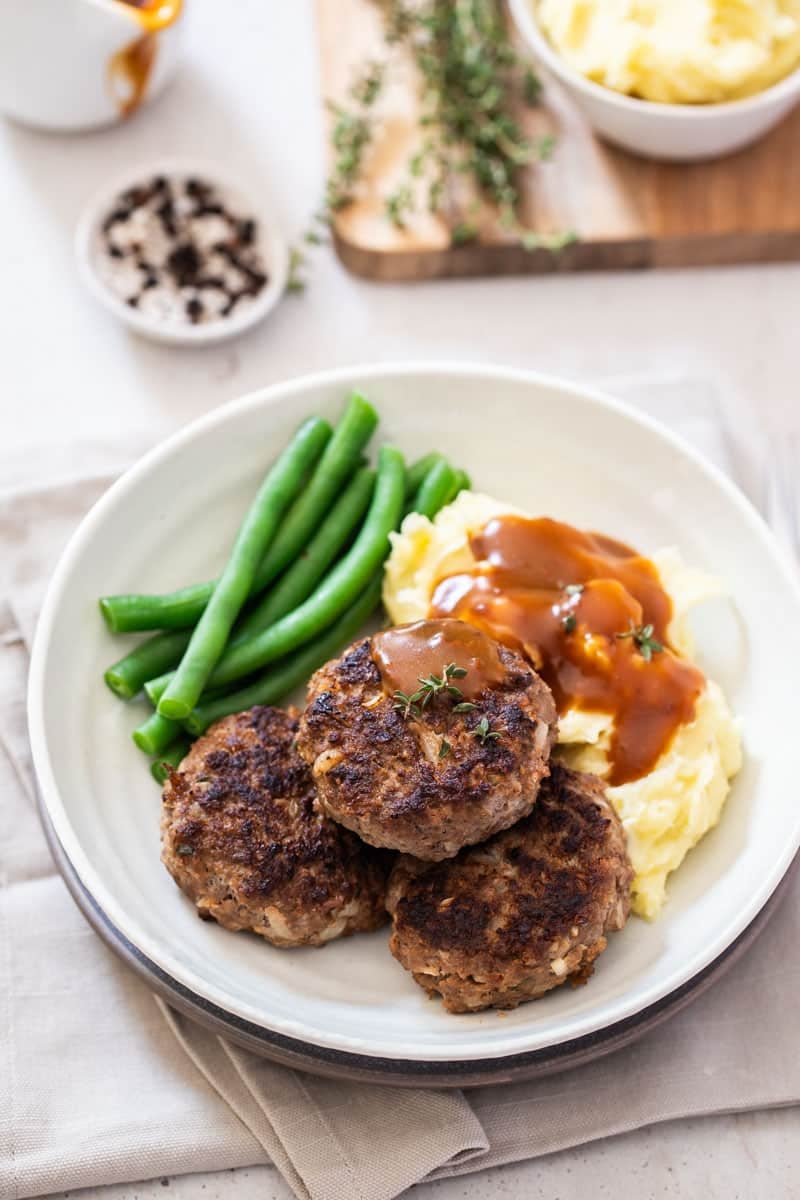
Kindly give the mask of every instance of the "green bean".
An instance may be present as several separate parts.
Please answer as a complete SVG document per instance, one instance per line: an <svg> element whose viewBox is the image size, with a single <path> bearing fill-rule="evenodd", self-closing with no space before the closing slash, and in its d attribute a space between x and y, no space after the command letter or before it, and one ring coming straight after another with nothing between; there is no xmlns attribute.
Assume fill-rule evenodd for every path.
<svg viewBox="0 0 800 1200"><path fill-rule="evenodd" d="M363 449L377 426L378 416L374 409L360 393L354 392L329 444L322 456L307 487L296 500L281 527L259 571L259 591L263 589L298 557L356 467Z"/></svg>
<svg viewBox="0 0 800 1200"><path fill-rule="evenodd" d="M258 595L301 550L306 539L322 517L350 471L366 461L361 451L377 425L377 413L359 394L354 394L307 486L287 515L285 523L287 534L281 529L272 546L260 563L253 583L252 594ZM191 585L166 595L137 595L108 597L101 601L101 608L111 629L116 632L160 628L187 628L197 623L210 599L217 581ZM326 442L331 432L329 424L317 418L318 423L326 432ZM321 442L314 457L316 461L325 444Z"/></svg>
<svg viewBox="0 0 800 1200"><path fill-rule="evenodd" d="M144 683L144 691L148 699L155 709L159 701L174 675L174 670L170 670Z"/></svg>
<svg viewBox="0 0 800 1200"><path fill-rule="evenodd" d="M233 713L243 711L257 704L276 704L308 679L310 675L357 635L362 625L379 604L384 574L382 570L377 572L362 594L331 628L293 654L275 664L257 680L245 688L212 698L205 698L183 724L192 735L200 735L215 721ZM432 518L438 510L432 505L427 514Z"/></svg>
<svg viewBox="0 0 800 1200"><path fill-rule="evenodd" d="M243 711L257 704L275 704L282 700L297 687L305 683L310 675L356 636L365 621L379 604L382 584L382 571L378 571L352 605L320 636L302 647L299 651L276 663L259 679L250 686L217 699L201 703L183 723L192 734L200 735L214 722L232 713Z"/></svg>
<svg viewBox="0 0 800 1200"><path fill-rule="evenodd" d="M407 502L406 514L416 512L432 519L439 510L454 500L461 491L470 487L470 477L462 470L454 470L442 455L432 456L436 459L414 497Z"/></svg>
<svg viewBox="0 0 800 1200"><path fill-rule="evenodd" d="M453 499L464 490L470 490L472 485L470 477L467 472L462 469L458 469L456 472L456 491L451 499Z"/></svg>
<svg viewBox="0 0 800 1200"><path fill-rule="evenodd" d="M440 509L450 502L452 495L448 498L440 499L442 498L431 497L428 508L425 514L431 520L433 520Z"/></svg>
<svg viewBox="0 0 800 1200"><path fill-rule="evenodd" d="M396 528L402 515L404 492L404 465L402 455L392 447L384 446L380 452L377 479L370 508L359 535L348 552L330 571L312 594L298 607L257 636L227 650L208 680L210 687L217 687L243 677L292 651L320 633L352 603L384 560L390 548L389 533ZM164 701L163 696L158 706L160 712Z"/></svg>
<svg viewBox="0 0 800 1200"><path fill-rule="evenodd" d="M440 459L428 472L409 506L409 511L415 512L425 516L431 517L454 496L457 483L457 477L455 471L446 460Z"/></svg>
<svg viewBox="0 0 800 1200"><path fill-rule="evenodd" d="M146 682L156 675L177 665L190 639L190 632L186 630L177 630L157 634L140 643L133 651L107 669L104 675L105 682L120 698L129 699L138 693Z"/></svg>
<svg viewBox="0 0 800 1200"><path fill-rule="evenodd" d="M168 767L178 768L186 755L191 745L190 739L182 735L165 751L153 760L150 767L151 773L156 782L163 785L168 777Z"/></svg>
<svg viewBox="0 0 800 1200"><path fill-rule="evenodd" d="M260 632L291 611L308 597L327 569L342 550L361 521L369 505L374 488L375 471L362 467L332 508L307 547L255 608L236 627L232 646Z"/></svg>
<svg viewBox="0 0 800 1200"><path fill-rule="evenodd" d="M202 614L213 592L216 580L189 585L169 593L157 594L132 593L108 596L101 599L100 608L111 632L131 632L161 629L166 630L185 630L194 627Z"/></svg>
<svg viewBox="0 0 800 1200"><path fill-rule="evenodd" d="M145 693L155 709L160 699L174 675L174 670L163 674L148 682L145 686ZM203 699L213 699L232 690L232 684L226 687L206 690L203 694Z"/></svg>
<svg viewBox="0 0 800 1200"><path fill-rule="evenodd" d="M191 627L199 620L213 593L217 580L185 587L174 592L160 595L126 594L104 597L99 602L101 611L111 632L130 632L152 629L179 629ZM303 423L275 465L275 471L287 456L292 459L294 468L291 491L287 498L287 504L294 498L308 470L319 458L331 438L332 431L329 422L317 417L313 417Z"/></svg>
<svg viewBox="0 0 800 1200"><path fill-rule="evenodd" d="M162 716L175 720L183 719L195 706L212 671L222 655L234 623L251 591L258 566L276 534L281 519L297 490L302 472L295 447L292 443L269 471L239 530L228 560L209 601L195 629L175 675L158 704L158 711Z"/></svg>
<svg viewBox="0 0 800 1200"><path fill-rule="evenodd" d="M410 500L418 491L425 477L439 461L444 461L444 456L437 452L430 452L409 466L406 472L406 499Z"/></svg>
<svg viewBox="0 0 800 1200"><path fill-rule="evenodd" d="M209 689L220 688L246 676L310 640L349 605L389 551L389 534L402 516L403 478L403 457L397 450L385 445L380 452L378 477L366 520L353 545L308 598L284 617L258 634L228 648L209 678ZM175 678L175 672L169 672L145 684L146 695L161 709L161 701Z"/></svg>
<svg viewBox="0 0 800 1200"><path fill-rule="evenodd" d="M150 716L135 729L132 735L134 741L138 748L149 755L156 755L167 749L181 733L181 728L179 724L162 716L155 710Z"/></svg>

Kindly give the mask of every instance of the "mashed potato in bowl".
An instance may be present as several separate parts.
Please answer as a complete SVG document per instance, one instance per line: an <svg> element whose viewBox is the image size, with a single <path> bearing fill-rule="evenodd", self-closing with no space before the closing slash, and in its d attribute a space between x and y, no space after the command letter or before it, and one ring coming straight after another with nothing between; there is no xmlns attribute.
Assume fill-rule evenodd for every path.
<svg viewBox="0 0 800 1200"><path fill-rule="evenodd" d="M531 0L542 30L559 55L583 76L615 91L651 101L678 104L705 104L735 100L766 90L800 66L800 0Z"/></svg>
<svg viewBox="0 0 800 1200"><path fill-rule="evenodd" d="M730 789L730 781L742 764L739 729L720 687L708 679L695 704L692 720L680 726L653 768L644 776L608 788L608 795L624 823L635 875L632 891L634 912L649 919L658 915L665 900L667 876L680 865L690 849L717 823ZM435 586L443 579L471 569L476 565L469 538L495 517L522 513L510 505L478 493L464 492L432 521L413 513L405 519L400 532L395 535L385 574L384 604L391 619L396 625L428 617ZM661 582L673 605L668 635L673 652L689 660L694 650L687 616L694 605L722 591L716 580L686 564L675 549L665 549L651 556ZM609 750L615 722L611 714L572 707L560 715L558 753L573 767L607 777L610 765Z"/></svg>

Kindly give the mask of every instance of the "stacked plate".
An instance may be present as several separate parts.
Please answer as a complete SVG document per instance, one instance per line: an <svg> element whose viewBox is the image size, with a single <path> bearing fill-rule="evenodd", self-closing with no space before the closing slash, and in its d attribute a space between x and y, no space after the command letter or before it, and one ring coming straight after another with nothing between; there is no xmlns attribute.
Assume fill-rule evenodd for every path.
<svg viewBox="0 0 800 1200"><path fill-rule="evenodd" d="M58 565L42 614L31 666L29 721L44 822L56 859L80 907L107 942L172 1003L252 1049L304 1069L387 1082L463 1086L562 1068L613 1048L651 1027L712 981L760 931L800 843L800 811L794 793L794 685L786 664L785 629L797 629L800 589L762 520L729 482L671 435L609 397L524 372L465 366L356 367L295 381L246 397L187 428L154 451L116 483L85 520ZM336 415L351 388L363 389L381 412L381 435L412 457L435 446L470 471L475 487L528 510L608 532L647 551L676 543L689 561L721 577L730 588L731 604L700 626L700 665L722 684L743 724L746 758L718 827L704 839L673 878L664 914L652 924L632 919L603 956L588 987L563 988L507 1014L450 1015L426 997L389 954L385 932L342 940L325 948L287 952L200 921L159 862L159 794L129 737L143 710L120 704L103 686L102 671L119 653L97 612L97 596L130 589L159 591L213 575L221 564L210 547L225 547L269 459L307 414Z"/></svg>

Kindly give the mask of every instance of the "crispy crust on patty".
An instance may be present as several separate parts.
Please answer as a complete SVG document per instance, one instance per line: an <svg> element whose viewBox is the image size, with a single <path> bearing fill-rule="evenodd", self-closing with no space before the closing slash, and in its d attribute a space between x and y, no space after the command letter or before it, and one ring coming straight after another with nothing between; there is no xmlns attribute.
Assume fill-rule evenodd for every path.
<svg viewBox="0 0 800 1200"><path fill-rule="evenodd" d="M587 981L596 958L606 947L606 933L623 928L630 909L629 887L633 876L622 827L598 779L554 764L531 815L483 845L462 851L454 860L435 865L404 857L398 860L390 877L386 904L394 919L390 951L431 995L440 995L449 1012L469 1012L491 1007L510 1008L540 996L569 979L575 984Z"/></svg>
<svg viewBox="0 0 800 1200"><path fill-rule="evenodd" d="M297 714L260 706L217 722L196 742L176 772L172 771L164 788L162 815L162 860L182 891L196 904L200 915L233 930L251 930L278 946L320 945L335 937L380 926L384 922L385 858L326 818L317 804L310 771L293 747L297 729Z"/></svg>
<svg viewBox="0 0 800 1200"><path fill-rule="evenodd" d="M419 718L403 716L385 690L372 653L371 638L362 639L317 672L310 681L307 708L301 719L297 748L312 768L321 804L333 819L358 833L367 842L435 861L451 857L464 845L477 843L529 813L534 804L540 780L547 774L550 750L556 734L556 710L550 690L519 654L501 645L498 652L506 674L503 683L484 689L471 712L455 713L452 697L436 695ZM481 739L476 732L482 716L500 736ZM450 747L442 758L443 739Z"/></svg>

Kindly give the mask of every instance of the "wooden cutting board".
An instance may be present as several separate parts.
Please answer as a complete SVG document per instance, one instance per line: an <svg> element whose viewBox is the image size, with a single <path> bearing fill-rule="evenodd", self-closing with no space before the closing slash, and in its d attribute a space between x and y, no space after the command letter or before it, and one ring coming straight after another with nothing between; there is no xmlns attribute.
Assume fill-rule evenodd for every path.
<svg viewBox="0 0 800 1200"><path fill-rule="evenodd" d="M553 133L558 140L552 160L525 169L520 213L523 224L545 234L574 230L577 240L557 253L525 250L488 212L482 216L479 242L452 247L446 221L420 210L401 231L384 217L384 200L406 177L405 167L417 138L415 82L412 69L396 66L382 98L376 135L365 163L364 180L356 200L333 220L333 239L339 257L350 271L370 279L390 281L473 275L493 275L794 260L800 259L800 107L760 143L714 164L659 164L614 149L597 140L563 88L547 79L543 106L519 115L531 137ZM322 100L343 100L359 65L385 56L379 15L370 0L316 0ZM325 107L326 131L332 118Z"/></svg>

